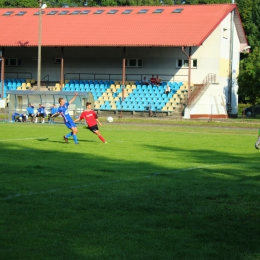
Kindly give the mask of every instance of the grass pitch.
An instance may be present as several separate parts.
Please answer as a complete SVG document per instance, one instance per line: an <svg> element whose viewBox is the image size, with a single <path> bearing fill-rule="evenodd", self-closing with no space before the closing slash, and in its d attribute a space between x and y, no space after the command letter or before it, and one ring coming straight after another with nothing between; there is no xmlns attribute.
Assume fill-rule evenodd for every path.
<svg viewBox="0 0 260 260"><path fill-rule="evenodd" d="M104 259L133 260L137 259L190 260L226 259L231 260L260 260L260 203L260 175L259 152L254 147L257 135L257 129L171 125L161 125L158 120L158 124L150 124L104 123L100 130L109 144L104 144L93 134L80 124L78 136L80 145L74 145L72 139L66 145L62 137L70 131L63 125L7 123L0 124L1 167L0 174L0 259L24 259L97 260Z"/></svg>

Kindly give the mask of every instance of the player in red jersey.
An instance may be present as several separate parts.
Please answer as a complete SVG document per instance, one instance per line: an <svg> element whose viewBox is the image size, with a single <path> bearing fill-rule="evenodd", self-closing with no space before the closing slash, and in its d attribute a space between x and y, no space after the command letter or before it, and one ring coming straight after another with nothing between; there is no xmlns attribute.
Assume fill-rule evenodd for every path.
<svg viewBox="0 0 260 260"><path fill-rule="evenodd" d="M86 105L86 110L83 111L78 119L74 120L75 123L82 120L82 119L86 119L85 120L88 125L88 129L98 136L100 140L104 143L107 143L101 134L100 135L99 129L97 124L100 124L98 125L102 126L101 122L98 119L98 117L96 113L91 108L91 102L87 102Z"/></svg>

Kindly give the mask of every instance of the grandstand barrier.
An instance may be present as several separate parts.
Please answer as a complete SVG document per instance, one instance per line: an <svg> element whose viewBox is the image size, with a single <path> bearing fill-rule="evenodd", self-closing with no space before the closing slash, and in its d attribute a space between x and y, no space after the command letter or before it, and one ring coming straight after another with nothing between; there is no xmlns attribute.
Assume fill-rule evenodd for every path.
<svg viewBox="0 0 260 260"><path fill-rule="evenodd" d="M90 93L93 99L93 109L99 113L109 111L116 114L120 111L133 114L141 114L141 116L147 113L147 107L150 106L152 114L162 114L170 115L174 113L181 113L184 108L187 101L187 92L188 92L186 83L180 82L164 82L160 86L150 85L143 85L139 82L127 82L127 84L123 85L116 81L106 81L98 80L100 81L82 80L68 80L60 92L60 83L55 83L53 87L46 87L39 89L42 91L34 90L28 90L25 82L14 90L17 97L21 94L26 95L29 93L36 95L46 96L44 93L48 93L47 96L56 95L65 96L71 95L71 93L79 92L79 94ZM167 84L171 85L171 92L168 94L163 93ZM7 87L4 93L12 93L13 89L8 87ZM40 99L37 103L43 103Z"/></svg>
<svg viewBox="0 0 260 260"><path fill-rule="evenodd" d="M57 105L55 106L59 106L58 99L62 96L66 102L69 102L72 98L76 92L66 91L68 92L60 91L42 91L20 90L9 90L6 92L9 96L9 102L8 106L9 108L8 120L11 120L12 114L15 112L21 113L25 113L28 106L28 103L32 103L36 114L39 104L43 104L49 114L49 110L53 103ZM80 92L75 100L69 107L69 114L75 117L80 115L82 111L86 108L86 102L94 103L93 95L89 92Z"/></svg>

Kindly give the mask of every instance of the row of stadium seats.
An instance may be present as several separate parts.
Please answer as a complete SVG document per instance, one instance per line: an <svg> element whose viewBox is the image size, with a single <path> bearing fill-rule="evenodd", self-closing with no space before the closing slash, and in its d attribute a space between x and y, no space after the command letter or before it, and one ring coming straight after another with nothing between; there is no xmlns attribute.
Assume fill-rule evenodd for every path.
<svg viewBox="0 0 260 260"><path fill-rule="evenodd" d="M112 85L104 92L100 92L93 90L92 92L95 102L93 107L97 110L112 110L139 111L143 111L148 110L149 106L152 111L171 111L175 110L181 106L183 101L186 99L187 91L186 85L179 85L181 86L177 89L172 90L169 94L164 94L164 86L152 87L148 89L147 85L146 88L140 87L127 85L124 92L124 101L122 101L122 87L116 88Z"/></svg>
<svg viewBox="0 0 260 260"><path fill-rule="evenodd" d="M150 106L152 110L172 111L181 105L186 98L187 88L182 82L168 82L171 87L171 91L169 94L165 94L165 84L161 86L128 84L124 86L124 100L122 103L122 92L123 86L119 84L105 84L103 83L97 83L66 83L62 91L84 91L92 93L94 100L94 109L107 110L113 109L118 110L124 109L125 110L134 110L138 111L147 109ZM25 90L30 88L30 83L22 83L22 86L18 86L14 84L4 85L4 98L6 98L6 90L11 89L18 89ZM60 87L59 86L52 89L53 90L59 91Z"/></svg>
<svg viewBox="0 0 260 260"><path fill-rule="evenodd" d="M22 78L17 78L19 79L14 78L16 79L12 78L5 78L4 81L5 84L12 83L21 83L26 82L26 79Z"/></svg>

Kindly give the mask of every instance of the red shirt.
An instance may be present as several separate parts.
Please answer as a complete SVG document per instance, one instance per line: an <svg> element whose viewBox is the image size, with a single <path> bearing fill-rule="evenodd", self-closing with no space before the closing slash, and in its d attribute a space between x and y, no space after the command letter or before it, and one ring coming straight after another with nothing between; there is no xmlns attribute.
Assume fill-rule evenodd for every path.
<svg viewBox="0 0 260 260"><path fill-rule="evenodd" d="M156 84L156 78L152 77L150 80L151 84Z"/></svg>
<svg viewBox="0 0 260 260"><path fill-rule="evenodd" d="M97 125L97 123L96 119L98 118L96 113L92 110L86 110L82 112L80 116L80 120L85 119L85 120L89 127L91 127L95 125Z"/></svg>

